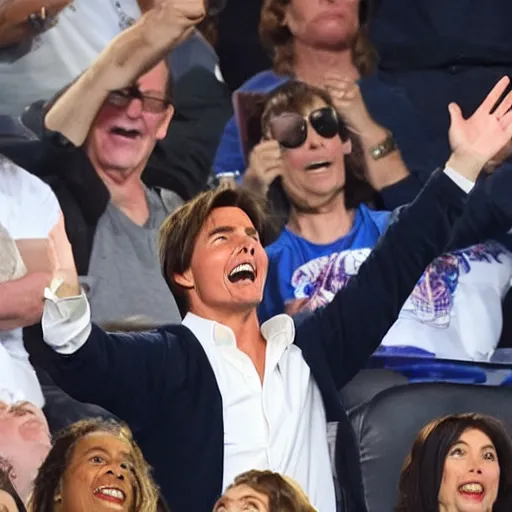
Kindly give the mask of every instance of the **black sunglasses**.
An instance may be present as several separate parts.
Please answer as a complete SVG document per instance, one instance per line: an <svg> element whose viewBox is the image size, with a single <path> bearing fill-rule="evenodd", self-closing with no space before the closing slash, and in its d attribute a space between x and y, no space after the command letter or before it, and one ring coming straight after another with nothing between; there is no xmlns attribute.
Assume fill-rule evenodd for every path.
<svg viewBox="0 0 512 512"><path fill-rule="evenodd" d="M107 100L109 104L121 108L127 107L133 99L141 99L143 111L154 113L162 113L169 107L170 101L166 98L160 98L143 94L136 85L122 89L111 91L108 96Z"/></svg>
<svg viewBox="0 0 512 512"><path fill-rule="evenodd" d="M348 135L343 124L341 124L337 113L333 107L324 107L313 111L308 116L304 117L295 112L286 112L278 115L270 119L268 126L271 137L277 141L283 149L294 149L299 147L306 141L308 133L308 120L312 127L321 137L328 138L332 138L338 135L345 141Z"/></svg>

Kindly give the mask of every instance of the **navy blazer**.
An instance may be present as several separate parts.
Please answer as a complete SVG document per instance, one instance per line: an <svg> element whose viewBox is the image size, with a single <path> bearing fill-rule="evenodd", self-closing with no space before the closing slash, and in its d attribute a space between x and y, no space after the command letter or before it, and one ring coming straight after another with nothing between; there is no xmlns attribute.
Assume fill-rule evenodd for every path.
<svg viewBox="0 0 512 512"><path fill-rule="evenodd" d="M200 343L185 326L164 326L149 333L109 334L94 325L85 346L69 357L53 353L51 375L61 388L79 400L100 405L124 420L131 426L147 460L154 467L155 477L173 512L210 512L222 489L224 432L221 395L212 369ZM358 512L366 510L356 441L347 416L339 397L339 391L365 364L397 317L398 313L427 265L450 244L452 228L462 212L467 196L444 172L436 171L415 201L403 211L398 222L393 223L358 272L328 306L313 313L297 326L295 344L299 346L322 395L328 420L339 422L339 437L345 445L339 478L343 494L344 510ZM495 187L489 187L489 222L503 222L504 229L510 225L512 208L508 173L501 173Z"/></svg>

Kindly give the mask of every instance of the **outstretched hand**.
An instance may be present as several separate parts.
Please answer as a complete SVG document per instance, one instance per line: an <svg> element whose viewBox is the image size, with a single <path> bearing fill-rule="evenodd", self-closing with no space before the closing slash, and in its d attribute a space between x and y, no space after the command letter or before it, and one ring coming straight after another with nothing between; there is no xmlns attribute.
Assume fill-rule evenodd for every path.
<svg viewBox="0 0 512 512"><path fill-rule="evenodd" d="M508 143L512 137L512 90L496 105L498 101L505 91L510 82L509 77L503 77L494 87L472 116L467 119L463 118L460 107L453 102L449 106L451 123L449 131L449 138L452 154L449 165L469 179L475 181L484 165Z"/></svg>

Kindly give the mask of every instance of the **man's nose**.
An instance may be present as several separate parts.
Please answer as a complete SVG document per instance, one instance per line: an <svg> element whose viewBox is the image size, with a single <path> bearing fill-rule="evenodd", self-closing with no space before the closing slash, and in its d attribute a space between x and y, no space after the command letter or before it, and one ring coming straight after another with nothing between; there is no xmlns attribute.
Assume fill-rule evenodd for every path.
<svg viewBox="0 0 512 512"><path fill-rule="evenodd" d="M250 246L249 244L244 244L241 249L241 252L248 254L249 254L252 256L254 256L255 252L255 250L254 246Z"/></svg>
<svg viewBox="0 0 512 512"><path fill-rule="evenodd" d="M126 110L126 114L131 118L136 118L140 117L143 111L143 109L142 100L138 98L132 98L129 104L127 105Z"/></svg>

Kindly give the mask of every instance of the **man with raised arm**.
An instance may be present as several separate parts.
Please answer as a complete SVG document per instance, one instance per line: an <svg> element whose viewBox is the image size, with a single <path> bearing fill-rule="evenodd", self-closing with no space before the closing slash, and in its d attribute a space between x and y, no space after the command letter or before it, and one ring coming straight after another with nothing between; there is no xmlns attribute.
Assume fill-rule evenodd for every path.
<svg viewBox="0 0 512 512"><path fill-rule="evenodd" d="M510 81L505 78L500 81L471 118L464 120L457 105L450 105L452 154L444 169L435 172L418 197L391 226L358 273L327 307L316 311L297 327L287 315L278 316L259 326L256 309L261 300L267 269L267 258L263 248L264 216L258 202L242 190L220 190L204 193L172 214L161 229L160 253L163 273L185 317L182 325L164 327L152 332L131 334L109 334L90 322L89 306L72 269L61 269L46 292L43 326L46 343L54 350L54 380L76 398L100 404L130 424L173 512L209 512L222 491L238 473L251 469L271 469L295 479L305 490L315 507L323 512L337 510L327 444L326 421L338 421L340 438L345 440L343 468L339 476L344 511L360 512L366 510L355 440L337 391L364 365L394 321L425 268L449 243L453 225L463 211L467 195L485 163L505 145L512 135L511 92L492 110ZM498 170L488 187L489 220L510 227L512 176ZM144 300L145 289L140 290L140 300Z"/></svg>

